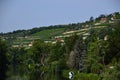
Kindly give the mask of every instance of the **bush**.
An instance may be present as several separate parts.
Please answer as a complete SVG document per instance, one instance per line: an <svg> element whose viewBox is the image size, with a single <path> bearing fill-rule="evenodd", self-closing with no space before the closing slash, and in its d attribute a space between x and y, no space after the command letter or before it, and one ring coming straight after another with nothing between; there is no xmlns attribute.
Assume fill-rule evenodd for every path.
<svg viewBox="0 0 120 80"><path fill-rule="evenodd" d="M80 73L76 74L76 75L74 79L76 80L80 79L78 80L99 80L100 76L96 75L98 74L88 73L90 74L86 73Z"/></svg>

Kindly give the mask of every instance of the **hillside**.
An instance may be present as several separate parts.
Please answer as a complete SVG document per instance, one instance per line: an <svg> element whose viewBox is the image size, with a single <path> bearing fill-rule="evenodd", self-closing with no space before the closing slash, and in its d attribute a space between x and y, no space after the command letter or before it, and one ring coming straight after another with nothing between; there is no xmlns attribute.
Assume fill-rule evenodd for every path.
<svg viewBox="0 0 120 80"><path fill-rule="evenodd" d="M120 78L120 25L120 13L113 13L115 14L105 15L101 15L97 18L95 20L92 16L88 21L81 23L74 23L66 25L57 25L45 27L35 28L27 30L19 30L7 33L1 33L0 36L1 37L0 42L0 51L1 57L0 55L1 62L0 66L2 69L0 70L6 71L8 78L7 80L15 80L17 79L24 80L74 80L119 80Z"/></svg>
<svg viewBox="0 0 120 80"><path fill-rule="evenodd" d="M98 17L94 19L93 17L90 17L90 20L87 21L82 23L74 23L66 25L57 25L45 27L35 28L27 30L19 30L7 33L1 33L0 35L3 39L7 40L10 45L14 45L14 47L17 46L21 45L22 46L27 46L33 42L34 40L39 39L46 41L55 41L57 36L57 38L59 37L63 39L66 37L68 37L75 33L77 33L77 35L82 35L80 34L84 35L84 39L85 37L85 36L89 35L89 31L91 27L94 28L96 29L94 30L99 30L103 28L104 27L105 27L109 26L115 22L115 21L120 19L120 15L119 12L115 12L113 16L113 14L105 15L101 15Z"/></svg>

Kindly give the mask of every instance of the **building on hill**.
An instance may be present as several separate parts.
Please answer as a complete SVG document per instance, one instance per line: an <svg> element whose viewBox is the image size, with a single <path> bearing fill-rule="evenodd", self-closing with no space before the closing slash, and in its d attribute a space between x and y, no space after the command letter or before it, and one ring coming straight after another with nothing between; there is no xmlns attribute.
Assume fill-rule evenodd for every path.
<svg viewBox="0 0 120 80"><path fill-rule="evenodd" d="M44 43L51 43L53 41L44 41Z"/></svg>
<svg viewBox="0 0 120 80"><path fill-rule="evenodd" d="M20 46L18 45L14 45L11 47L17 48Z"/></svg>
<svg viewBox="0 0 120 80"><path fill-rule="evenodd" d="M95 23L94 25L96 26L102 24L100 23Z"/></svg>
<svg viewBox="0 0 120 80"><path fill-rule="evenodd" d="M53 40L52 44L56 44L58 42L54 41Z"/></svg>
<svg viewBox="0 0 120 80"><path fill-rule="evenodd" d="M33 45L33 42L35 41L33 41L29 44L27 45L30 47L34 46Z"/></svg>
<svg viewBox="0 0 120 80"><path fill-rule="evenodd" d="M109 37L107 34L104 38L105 42L106 41L110 38Z"/></svg>
<svg viewBox="0 0 120 80"><path fill-rule="evenodd" d="M55 36L55 41L59 42L63 42L64 44L64 40L61 38L64 36Z"/></svg>
<svg viewBox="0 0 120 80"><path fill-rule="evenodd" d="M33 45L31 43L27 45L30 47Z"/></svg>
<svg viewBox="0 0 120 80"><path fill-rule="evenodd" d="M103 23L107 22L107 18L106 17L102 17L100 22Z"/></svg>
<svg viewBox="0 0 120 80"><path fill-rule="evenodd" d="M26 39L30 38L28 37L30 36L25 36Z"/></svg>

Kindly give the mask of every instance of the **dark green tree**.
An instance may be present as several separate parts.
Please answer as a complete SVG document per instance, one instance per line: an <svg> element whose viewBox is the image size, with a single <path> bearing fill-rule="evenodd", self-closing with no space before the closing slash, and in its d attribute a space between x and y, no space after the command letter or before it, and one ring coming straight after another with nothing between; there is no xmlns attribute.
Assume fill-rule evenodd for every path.
<svg viewBox="0 0 120 80"><path fill-rule="evenodd" d="M26 62L27 58L26 57L27 52L23 47L15 48L12 47L8 49L7 57L8 57L9 64L8 67L9 65L8 70L9 75L8 73L9 78L12 78L12 76L20 76L21 78L26 74L28 73L27 69L28 67L26 66L28 66Z"/></svg>
<svg viewBox="0 0 120 80"><path fill-rule="evenodd" d="M119 22L114 25L113 26L115 27L112 28L112 32L110 33L109 38L107 41L109 45L108 44L108 49L105 56L105 61L107 65L109 63L113 60L111 59L116 59L116 62L119 62L120 60L120 36L119 38L120 34L120 22Z"/></svg>
<svg viewBox="0 0 120 80"><path fill-rule="evenodd" d="M31 70L30 78L31 80L36 79L41 79L45 78L43 77L45 70L46 72L47 60L48 56L50 52L50 45L45 43L43 42L45 41L39 40L35 40L32 47L31 46L30 50L28 54L29 56L29 60L32 60L32 63L28 64L29 66L30 72Z"/></svg>
<svg viewBox="0 0 120 80"><path fill-rule="evenodd" d="M49 72L50 75L49 75L51 78L51 75L55 75L59 77L61 76L62 78L62 71L67 68L66 62L66 58L65 54L66 50L65 49L65 45L60 42L56 42L58 43L52 45L50 52L49 61L48 60L49 66L49 70L50 74ZM59 79L58 78L58 80L59 80Z"/></svg>
<svg viewBox="0 0 120 80"><path fill-rule="evenodd" d="M74 33L72 36L65 38L65 42L66 48L67 53L70 53L74 48L76 42L79 37L77 34L78 33Z"/></svg>
<svg viewBox="0 0 120 80"><path fill-rule="evenodd" d="M87 49L88 53L87 62L88 63L87 66L87 71L90 72L95 73L99 73L100 71L101 69L102 71L103 65L102 66L103 63L102 58L103 54L102 56L103 50L101 52L101 47L104 45L100 45L103 43L101 42L103 41L99 40L97 32L93 30L88 37L86 41Z"/></svg>
<svg viewBox="0 0 120 80"><path fill-rule="evenodd" d="M93 16L90 17L90 22L93 22L94 20Z"/></svg>
<svg viewBox="0 0 120 80"><path fill-rule="evenodd" d="M5 42L0 39L0 80L5 80L6 78L7 67L7 63L8 63L6 54L7 52L7 46Z"/></svg>
<svg viewBox="0 0 120 80"><path fill-rule="evenodd" d="M60 44L62 43L58 42L56 44L51 47L50 57L50 61L57 61L62 58L64 57L65 49L66 48L62 45Z"/></svg>

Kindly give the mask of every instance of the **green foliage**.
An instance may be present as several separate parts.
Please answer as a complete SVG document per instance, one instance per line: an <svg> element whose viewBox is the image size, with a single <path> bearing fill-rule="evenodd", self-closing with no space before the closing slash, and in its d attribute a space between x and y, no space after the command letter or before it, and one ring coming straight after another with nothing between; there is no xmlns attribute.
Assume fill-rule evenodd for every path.
<svg viewBox="0 0 120 80"><path fill-rule="evenodd" d="M8 63L6 54L7 52L7 46L5 42L0 39L0 80L5 80L6 79L7 65Z"/></svg>
<svg viewBox="0 0 120 80"><path fill-rule="evenodd" d="M112 29L113 31L110 33L108 43L109 44L108 47L108 51L106 51L105 60L107 64L111 62L113 58L116 58L116 62L120 61L119 60L120 54L120 36L119 38L120 32L120 23L119 23L115 25L114 26Z"/></svg>
<svg viewBox="0 0 120 80"><path fill-rule="evenodd" d="M50 61L57 61L64 57L65 50L65 46L63 44L62 46L60 42L57 42L56 44L51 47L50 56Z"/></svg>
<svg viewBox="0 0 120 80"><path fill-rule="evenodd" d="M110 34L112 31L112 27L110 26L103 28L98 32L98 35L100 39L105 39L103 38L107 35L111 35Z"/></svg>
<svg viewBox="0 0 120 80"><path fill-rule="evenodd" d="M103 78L107 80L119 80L120 78L120 64L114 64L116 65L112 65L113 68L109 68L112 67L110 66L108 67L103 75Z"/></svg>
<svg viewBox="0 0 120 80"><path fill-rule="evenodd" d="M105 26L106 26L106 27L111 25L108 23L102 23L96 26L102 26L100 27Z"/></svg>
<svg viewBox="0 0 120 80"><path fill-rule="evenodd" d="M57 43L52 45L50 51L49 59L48 60L48 65L49 63L48 68L48 73L50 74L48 74L51 79L53 79L54 76L52 75L56 75L59 79L60 76L62 79L62 74L63 70L67 69L66 61L65 50L65 46L60 43L62 42L57 42ZM56 80L58 80L57 78Z"/></svg>
<svg viewBox="0 0 120 80"><path fill-rule="evenodd" d="M40 78L39 74L40 75L42 75L44 71L45 72L47 69L46 65L47 67L47 60L50 50L50 45L49 44L45 44L44 41L40 40L35 40L32 47L30 49L28 53L27 52L28 58L33 62L31 62L27 64L31 66L29 68L31 72L30 73L30 78L31 80Z"/></svg>
<svg viewBox="0 0 120 80"><path fill-rule="evenodd" d="M71 69L73 70L69 69L65 69L64 71L63 69L62 76L67 79L69 78L69 72L73 71L71 72L75 73L73 75L74 78L78 72L77 70Z"/></svg>
<svg viewBox="0 0 120 80"><path fill-rule="evenodd" d="M67 38L65 38L65 42L67 53L71 53L69 52L72 51L78 38L78 36L75 32L73 35Z"/></svg>
<svg viewBox="0 0 120 80"><path fill-rule="evenodd" d="M90 22L93 22L94 20L93 16L90 17Z"/></svg>
<svg viewBox="0 0 120 80"><path fill-rule="evenodd" d="M88 58L87 63L88 61L87 67L87 71L90 72L99 74L101 72L99 71L103 69L102 59L103 55L100 54L102 54L101 49L101 45L102 47L101 43L102 42L98 39L97 34L96 32L93 32L91 37L91 41L89 42L88 51Z"/></svg>
<svg viewBox="0 0 120 80"><path fill-rule="evenodd" d="M62 77L69 78L69 74L70 70L63 70L62 74L64 76Z"/></svg>
<svg viewBox="0 0 120 80"><path fill-rule="evenodd" d="M27 69L25 59L26 61L26 55L27 51L23 48L9 48L8 54L7 54L9 61L10 65L9 63L9 76L12 74L17 75L18 74L23 75L26 74L27 70L26 72ZM25 74L23 74L23 73L24 73Z"/></svg>
<svg viewBox="0 0 120 80"><path fill-rule="evenodd" d="M89 73L90 74L86 73L78 73L76 74L74 79L76 80L80 79L78 80L99 80L100 78L97 74Z"/></svg>
<svg viewBox="0 0 120 80"><path fill-rule="evenodd" d="M47 39L51 39L51 38L60 34L64 32L65 28L60 28L56 29L53 29L45 30L38 32L34 34L31 35L34 36L38 36L42 39L44 40Z"/></svg>

